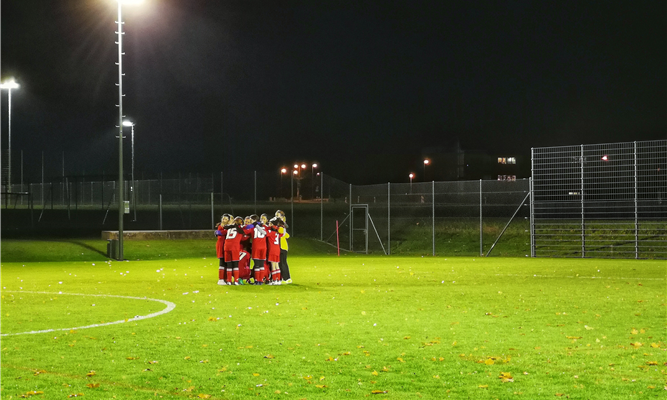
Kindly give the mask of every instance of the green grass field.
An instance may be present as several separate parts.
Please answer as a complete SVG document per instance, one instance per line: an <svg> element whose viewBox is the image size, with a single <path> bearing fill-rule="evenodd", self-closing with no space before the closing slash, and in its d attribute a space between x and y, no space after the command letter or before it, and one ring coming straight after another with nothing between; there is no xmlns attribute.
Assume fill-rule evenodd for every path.
<svg viewBox="0 0 667 400"><path fill-rule="evenodd" d="M140 261L109 261L101 255L98 242L3 242L2 255L1 395L4 400L25 397L59 399L82 393L86 398L180 399L187 398L234 399L245 398L326 399L331 398L430 399L454 398L461 399L553 398L590 399L664 398L666 388L665 261L444 257L390 257L323 254L332 249L313 242L294 240L289 258L294 285L217 287L217 259L212 256L211 243L125 242ZM169 302L176 306L173 310L147 319L132 319L168 310ZM119 323L83 329L85 325ZM40 333L18 334L42 330L54 330Z"/></svg>

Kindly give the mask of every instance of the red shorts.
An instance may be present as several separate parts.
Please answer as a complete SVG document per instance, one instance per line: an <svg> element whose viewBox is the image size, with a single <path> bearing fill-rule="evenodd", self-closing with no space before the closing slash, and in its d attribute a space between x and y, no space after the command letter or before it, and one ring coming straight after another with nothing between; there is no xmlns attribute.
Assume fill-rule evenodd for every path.
<svg viewBox="0 0 667 400"><path fill-rule="evenodd" d="M229 249L225 249L224 254L224 258L225 262L230 262L239 261L240 253L240 249L235 249L231 250Z"/></svg>
<svg viewBox="0 0 667 400"><path fill-rule="evenodd" d="M269 262L274 262L279 263L280 261L280 254L279 249L274 251L269 250L268 259Z"/></svg>
<svg viewBox="0 0 667 400"><path fill-rule="evenodd" d="M267 252L266 253L266 248L254 248L253 246L252 253L252 259L262 260L266 260Z"/></svg>

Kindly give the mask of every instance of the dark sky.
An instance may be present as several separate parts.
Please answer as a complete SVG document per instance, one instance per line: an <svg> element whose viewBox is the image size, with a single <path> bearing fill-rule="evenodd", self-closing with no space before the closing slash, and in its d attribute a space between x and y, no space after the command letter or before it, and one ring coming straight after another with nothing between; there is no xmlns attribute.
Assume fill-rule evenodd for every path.
<svg viewBox="0 0 667 400"><path fill-rule="evenodd" d="M420 161L422 149L460 140L463 148L528 155L531 147L657 139L664 139L667 126L667 7L665 1L383 1L280 1L146 0L142 6L124 6L124 59L125 115L136 122L136 170L151 173L248 170L273 171L296 160L319 161L327 173L353 183L403 181L410 166ZM117 171L117 95L116 1L110 0L2 0L2 79L15 75L22 88L12 92L12 146L17 172L20 149L24 151L26 177L39 177L41 151L45 152L48 174L60 175L61 151L65 151L67 173ZM7 94L2 91L3 149L7 147Z"/></svg>

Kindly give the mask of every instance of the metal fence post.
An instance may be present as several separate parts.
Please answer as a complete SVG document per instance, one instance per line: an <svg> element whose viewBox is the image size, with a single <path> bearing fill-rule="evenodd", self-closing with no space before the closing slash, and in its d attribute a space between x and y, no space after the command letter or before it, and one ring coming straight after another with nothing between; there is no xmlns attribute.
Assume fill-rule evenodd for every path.
<svg viewBox="0 0 667 400"><path fill-rule="evenodd" d="M389 182L388 181L387 190L387 216L388 220L387 227L388 240L387 247L387 254L391 256L391 214L390 191L390 187L391 183Z"/></svg>
<svg viewBox="0 0 667 400"><path fill-rule="evenodd" d="M482 178L479 181L479 224L480 246L480 256L484 256L483 249L483 216L482 212L483 208L482 182Z"/></svg>
<svg viewBox="0 0 667 400"><path fill-rule="evenodd" d="M435 256L435 181L432 181L432 255Z"/></svg>
<svg viewBox="0 0 667 400"><path fill-rule="evenodd" d="M584 258L585 256L585 224L584 201L584 146L583 144L579 146L581 150L580 155L580 162L581 178L580 176L581 184L581 218L581 257Z"/></svg>
<svg viewBox="0 0 667 400"><path fill-rule="evenodd" d="M634 147L633 145L634 153L634 213L635 235L635 259L639 259L638 238L639 225L638 218L638 187L637 164L637 143L638 142L634 141Z"/></svg>
<svg viewBox="0 0 667 400"><path fill-rule="evenodd" d="M320 240L323 241L323 198L324 194L323 181L323 177L324 175L322 171L320 174L321 178L320 191L320 203L321 207L320 226Z"/></svg>
<svg viewBox="0 0 667 400"><path fill-rule="evenodd" d="M257 172L255 169L254 174L254 212L256 215L257 211Z"/></svg>
<svg viewBox="0 0 667 400"><path fill-rule="evenodd" d="M159 197L159 230L163 230L163 225L162 220L163 222L162 213L162 194L160 194Z"/></svg>
<svg viewBox="0 0 667 400"><path fill-rule="evenodd" d="M535 229L535 215L534 202L535 194L533 184L534 183L533 179L535 171L534 168L534 148L531 147L531 174L529 180L529 190L531 194L530 199L530 233L531 257L536 257Z"/></svg>
<svg viewBox="0 0 667 400"><path fill-rule="evenodd" d="M291 235L294 236L294 201L293 196L294 192L293 187L294 179L294 175L292 172L291 176L290 191L291 189L290 198L291 206L290 227L292 232Z"/></svg>
<svg viewBox="0 0 667 400"><path fill-rule="evenodd" d="M210 194L211 215L211 229L214 229L215 227L214 205L214 194L213 190Z"/></svg>
<svg viewBox="0 0 667 400"><path fill-rule="evenodd" d="M532 177L529 177L529 181L530 203L530 217L529 221L530 227L530 239L531 253L531 257L536 257L535 240L534 217L534 200L533 181ZM531 172L532 174L532 167ZM532 148L531 151L532 154Z"/></svg>
<svg viewBox="0 0 667 400"><path fill-rule="evenodd" d="M353 233L352 218L352 184L349 184L349 204L348 202L349 208L349 216L350 220L349 225L349 250L352 251L352 237Z"/></svg>

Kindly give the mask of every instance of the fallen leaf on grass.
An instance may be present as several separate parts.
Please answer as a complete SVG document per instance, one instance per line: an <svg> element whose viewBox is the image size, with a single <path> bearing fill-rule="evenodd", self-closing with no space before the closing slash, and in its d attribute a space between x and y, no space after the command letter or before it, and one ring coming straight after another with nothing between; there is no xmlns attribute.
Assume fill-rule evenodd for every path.
<svg viewBox="0 0 667 400"><path fill-rule="evenodd" d="M403 363L404 362L403 358L399 358L401 357L397 358L397 360Z"/></svg>
<svg viewBox="0 0 667 400"><path fill-rule="evenodd" d="M374 370L371 374L375 376L377 376L380 374L378 372Z"/></svg>
<svg viewBox="0 0 667 400"><path fill-rule="evenodd" d="M128 360L134 360L138 359L138 357L134 357L130 356L125 358Z"/></svg>
<svg viewBox="0 0 667 400"><path fill-rule="evenodd" d="M198 397L203 399L207 399L211 398L211 395L207 394L198 394Z"/></svg>
<svg viewBox="0 0 667 400"><path fill-rule="evenodd" d="M47 371L45 370L35 370L34 372L34 376L35 376L39 375L43 373L47 373Z"/></svg>
<svg viewBox="0 0 667 400"><path fill-rule="evenodd" d="M78 397L82 397L85 395L82 393L78 393L76 394L72 394L68 395L68 398Z"/></svg>
<svg viewBox="0 0 667 400"><path fill-rule="evenodd" d="M95 384L90 383L90 384L85 385L90 388L97 388L101 385L99 383L95 383Z"/></svg>
<svg viewBox="0 0 667 400"><path fill-rule="evenodd" d="M638 348L644 345L640 342L632 342L634 343L630 343L630 345L636 348Z"/></svg>
<svg viewBox="0 0 667 400"><path fill-rule="evenodd" d="M85 375L89 377L96 375L96 372L93 370L90 371L90 372Z"/></svg>
<svg viewBox="0 0 667 400"><path fill-rule="evenodd" d="M503 383L512 382L514 382L513 378L509 372L501 372L500 376L499 377Z"/></svg>
<svg viewBox="0 0 667 400"><path fill-rule="evenodd" d="M273 355L269 354L265 356L264 357L264 358L269 359L274 359L275 357Z"/></svg>
<svg viewBox="0 0 667 400"><path fill-rule="evenodd" d="M19 396L22 398L27 398L36 395L44 394L44 392L42 391L32 391L25 393L26 394Z"/></svg>
<svg viewBox="0 0 667 400"><path fill-rule="evenodd" d="M155 364L159 363L159 361L153 360L154 361L150 361L147 363L151 364Z"/></svg>
<svg viewBox="0 0 667 400"><path fill-rule="evenodd" d="M251 375L256 376L260 376L260 374L258 373L254 373Z"/></svg>
<svg viewBox="0 0 667 400"><path fill-rule="evenodd" d="M656 343L651 343L650 347L651 346L653 348L659 348L659 345Z"/></svg>
<svg viewBox="0 0 667 400"><path fill-rule="evenodd" d="M373 394L385 394L389 392L386 390L374 390L370 393Z"/></svg>
<svg viewBox="0 0 667 400"><path fill-rule="evenodd" d="M484 388L484 389L488 388L488 385L479 385L478 388Z"/></svg>
<svg viewBox="0 0 667 400"><path fill-rule="evenodd" d="M321 388L319 389L326 388L327 388L327 385L316 385L316 388Z"/></svg>

